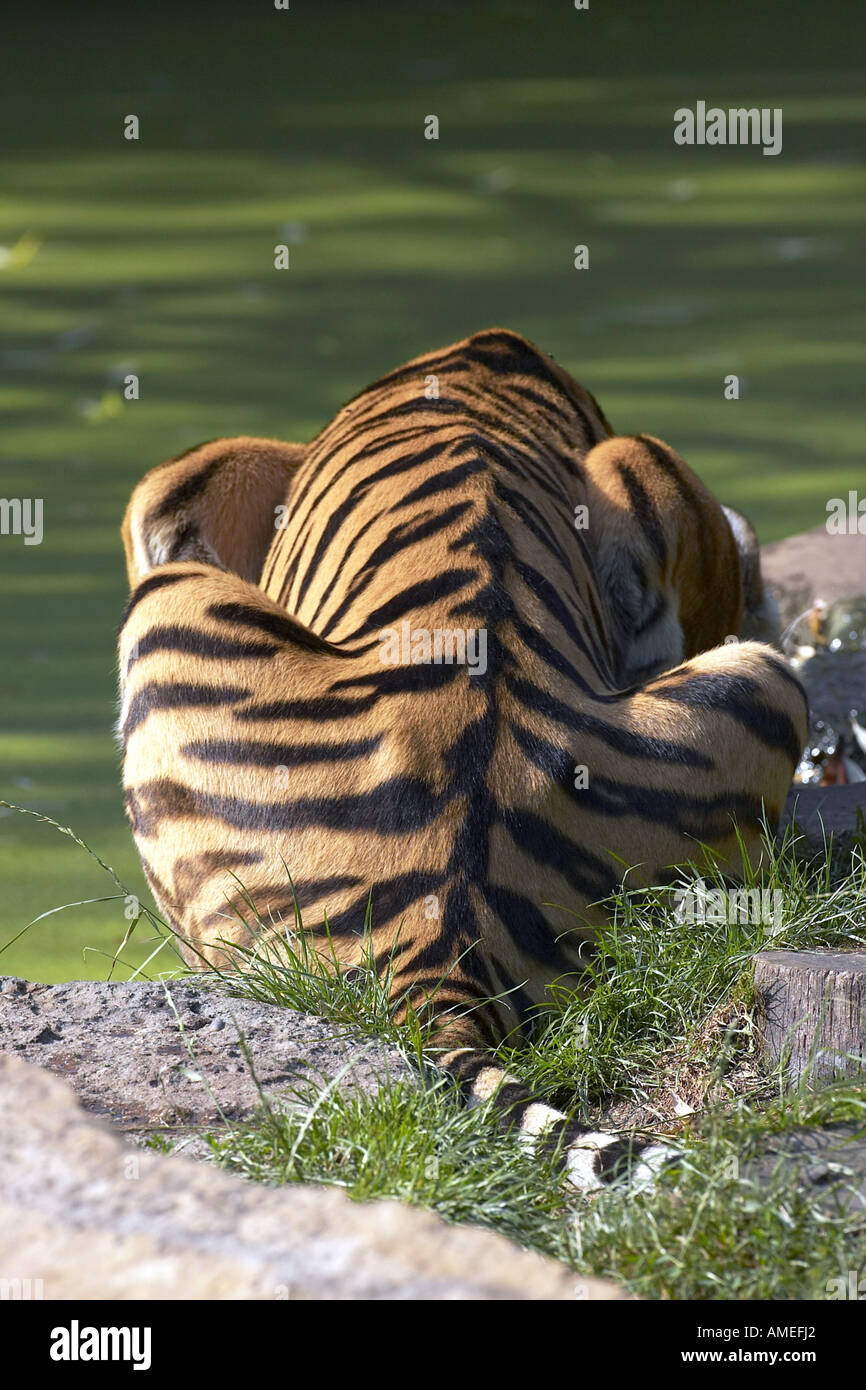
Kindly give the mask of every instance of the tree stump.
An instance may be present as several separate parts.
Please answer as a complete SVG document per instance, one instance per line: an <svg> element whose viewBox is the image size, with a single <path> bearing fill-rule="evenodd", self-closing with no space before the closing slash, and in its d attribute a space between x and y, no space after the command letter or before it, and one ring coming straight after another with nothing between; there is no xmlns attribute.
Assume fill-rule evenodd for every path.
<svg viewBox="0 0 866 1390"><path fill-rule="evenodd" d="M760 953L755 959L755 980L765 1013L763 1049L765 1057L774 1064L784 1061L786 1074L796 1082L805 1076L812 1085L866 1072L866 951L842 952L819 951L807 952L777 950Z"/></svg>

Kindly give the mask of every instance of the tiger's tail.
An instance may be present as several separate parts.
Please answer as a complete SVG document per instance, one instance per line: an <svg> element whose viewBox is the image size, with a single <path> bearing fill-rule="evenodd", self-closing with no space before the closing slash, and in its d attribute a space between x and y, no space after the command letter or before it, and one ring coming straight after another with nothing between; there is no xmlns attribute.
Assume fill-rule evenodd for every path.
<svg viewBox="0 0 866 1390"><path fill-rule="evenodd" d="M673 1145L642 1137L633 1131L622 1133L592 1130L579 1124L560 1110L537 1098L522 1082L507 1071L491 1051L468 1046L452 1049L437 1058L437 1065L455 1081L468 1107L490 1104L496 1109L501 1128L514 1133L518 1142L534 1152L554 1155L564 1175L573 1186L584 1192L598 1190L615 1181L626 1178L634 1188L650 1184L660 1169L675 1157L677 1151Z"/></svg>

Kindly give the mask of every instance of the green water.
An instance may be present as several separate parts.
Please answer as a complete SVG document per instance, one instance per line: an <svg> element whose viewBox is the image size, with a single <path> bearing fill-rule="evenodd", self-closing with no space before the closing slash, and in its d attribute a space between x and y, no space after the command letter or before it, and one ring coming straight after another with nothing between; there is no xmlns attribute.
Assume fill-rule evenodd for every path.
<svg viewBox="0 0 866 1390"><path fill-rule="evenodd" d="M0 163L2 495L44 499L43 544L0 535L2 675L0 794L72 825L138 894L145 890L122 814L114 743L114 632L125 595L118 527L128 492L147 467L207 437L244 432L307 439L364 383L412 355L494 323L522 330L585 380L619 430L658 433L678 448L724 498L749 511L766 541L823 521L826 500L862 483L866 191L862 22L854 5L600 4L578 13L568 4L303 5L291 7L204 5L163 18L143 6L83 15L68 5L4 23ZM0 946L48 908L114 891L81 850L46 826L10 814L0 818ZM49 980L102 973L127 924L122 900L50 917L0 956L0 970ZM676 148L672 111L698 101L783 108L784 151L773 159L752 148ZM128 371L140 375L141 400L120 405L118 383ZM134 112L142 125L138 143L122 139L123 117ZM290 245L291 269L273 270L273 246ZM573 247L590 246L590 270L573 269ZM741 376L740 400L724 400L723 378ZM439 115L440 140L423 139L424 118ZM132 944L124 959L137 964L149 948Z"/></svg>

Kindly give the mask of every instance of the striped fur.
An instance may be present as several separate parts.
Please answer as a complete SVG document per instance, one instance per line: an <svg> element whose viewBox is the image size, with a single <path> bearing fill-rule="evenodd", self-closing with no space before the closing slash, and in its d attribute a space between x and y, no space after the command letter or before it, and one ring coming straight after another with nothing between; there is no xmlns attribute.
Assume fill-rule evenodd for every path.
<svg viewBox="0 0 866 1390"><path fill-rule="evenodd" d="M766 610L753 533L735 525L683 461L657 438L615 436L592 396L551 360L513 332L492 329L400 367L361 393L307 447L247 439L214 441L148 473L132 495L123 531L132 591L120 636L121 731L127 811L153 893L193 965L233 963L232 946L251 941L239 879L264 919L292 920L291 870L307 933L322 940L325 913L340 960L359 963L366 903L372 886L375 953L392 968L394 996L434 1015L443 1060L472 1102L494 1094L525 1136L563 1137L564 1116L532 1099L491 1061L488 1049L526 1024L554 980L578 985L601 914L596 902L615 890L626 863L632 882L657 882L708 843L733 875L741 863L734 822L757 861L762 810L776 821L807 731L804 694L780 655L758 642L723 643ZM484 632L487 662L417 664L406 644L387 665L383 633ZM611 1167L629 1141L568 1130L568 1165L575 1181L590 1187Z"/></svg>

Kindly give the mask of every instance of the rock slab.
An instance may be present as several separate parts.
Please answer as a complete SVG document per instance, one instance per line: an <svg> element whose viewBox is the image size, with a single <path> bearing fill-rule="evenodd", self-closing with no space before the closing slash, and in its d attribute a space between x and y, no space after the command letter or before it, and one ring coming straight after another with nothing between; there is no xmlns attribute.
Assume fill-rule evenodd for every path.
<svg viewBox="0 0 866 1390"><path fill-rule="evenodd" d="M847 785L822 787L812 784L795 784L790 788L783 811L779 831L781 836L793 821L801 835L801 847L812 855L823 857L825 845L832 839L835 851L843 854L849 852L866 822L866 781Z"/></svg>
<svg viewBox="0 0 866 1390"><path fill-rule="evenodd" d="M529 1300L622 1299L625 1293L610 1283L572 1274L564 1266L512 1246L505 1238L476 1228L450 1226L432 1214L391 1202L355 1203L338 1189L293 1185L276 1189L255 1185L190 1159L133 1150L101 1120L84 1111L64 1080L8 1055L0 1059L0 1278L40 1289L45 1299L214 1299Z"/></svg>
<svg viewBox="0 0 866 1390"><path fill-rule="evenodd" d="M801 611L812 606L818 597L828 602L866 591L866 535L833 535L823 525L762 547L761 552L761 570L779 604L784 624L790 623Z"/></svg>
<svg viewBox="0 0 866 1390"><path fill-rule="evenodd" d="M273 1005L228 996L199 981L111 983L83 981L47 985L0 976L0 1054L12 1054L66 1078L87 1109L110 1118L118 1127L131 1131L196 1130L225 1118L235 1120L249 1117L261 1104L256 1082L268 1098L289 1094L293 1087L335 1083L342 1089L372 1093L385 1078L417 1085L416 1073L395 1049L377 1041L352 1036L324 1020ZM245 1059L242 1039L253 1067Z"/></svg>
<svg viewBox="0 0 866 1390"><path fill-rule="evenodd" d="M841 1209L866 1214L866 1132L852 1124L836 1124L821 1128L789 1130L774 1136L767 1143L761 1156L746 1165L746 1176L755 1176L763 1185L769 1185L777 1171L785 1177L793 1175L801 1191L807 1193L814 1204L832 1216Z"/></svg>

